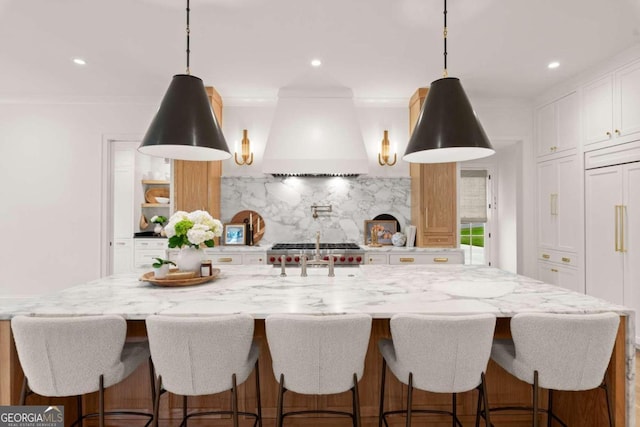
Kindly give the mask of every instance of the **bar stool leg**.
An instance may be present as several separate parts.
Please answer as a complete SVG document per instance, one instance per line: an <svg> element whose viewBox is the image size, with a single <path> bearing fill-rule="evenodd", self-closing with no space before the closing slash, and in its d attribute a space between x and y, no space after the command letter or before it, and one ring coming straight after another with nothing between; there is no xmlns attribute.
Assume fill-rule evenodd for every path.
<svg viewBox="0 0 640 427"><path fill-rule="evenodd" d="M605 373L605 379L601 387L604 388L606 401L609 421L609 427L613 427L613 417L612 410L610 402L610 398L608 389L607 378Z"/></svg>
<svg viewBox="0 0 640 427"><path fill-rule="evenodd" d="M185 394L183 397L182 413L183 411L183 423L184 427L188 427L187 408L188 402L188 398Z"/></svg>
<svg viewBox="0 0 640 427"><path fill-rule="evenodd" d="M78 427L83 427L83 419L82 417L83 413L82 396L78 394L77 399L77 405L78 417L76 421L78 423Z"/></svg>
<svg viewBox="0 0 640 427"><path fill-rule="evenodd" d="M99 385L99 427L105 427L104 422L104 376L100 374Z"/></svg>
<svg viewBox="0 0 640 427"><path fill-rule="evenodd" d="M537 369L534 373L533 396L533 421L532 425L533 427L537 427L538 425L538 374Z"/></svg>
<svg viewBox="0 0 640 427"><path fill-rule="evenodd" d="M457 397L456 393L452 393L452 427L457 427Z"/></svg>
<svg viewBox="0 0 640 427"><path fill-rule="evenodd" d="M259 363L259 359L257 359L256 362L255 366L256 382L257 404L258 423L259 427L262 427L262 422L261 401L260 380Z"/></svg>
<svg viewBox="0 0 640 427"><path fill-rule="evenodd" d="M382 427L383 419L384 421L384 396L385 390L386 368L386 361L383 357L382 371L381 378L380 397L379 416L379 420L378 427ZM386 426L386 421L385 424Z"/></svg>
<svg viewBox="0 0 640 427"><path fill-rule="evenodd" d="M358 381L357 375L354 373L353 378L354 376L354 385L355 407L355 411L356 427L361 427L361 423L360 404L359 398Z"/></svg>
<svg viewBox="0 0 640 427"><path fill-rule="evenodd" d="M488 394L486 386L486 378L484 373L485 372L481 373L481 383L483 399L485 419L486 427L491 427L492 425L490 419L490 413L488 401Z"/></svg>
<svg viewBox="0 0 640 427"><path fill-rule="evenodd" d="M413 388L412 381L413 377L412 373L409 374L408 389L407 410L407 412L406 427L410 427L411 426L411 422L412 396Z"/></svg>
<svg viewBox="0 0 640 427"><path fill-rule="evenodd" d="M479 427L480 418L481 410L481 403L483 398L482 383L478 388L478 396L476 414L475 427Z"/></svg>
<svg viewBox="0 0 640 427"><path fill-rule="evenodd" d="M160 398L161 394L162 378L163 377L159 376L156 383L156 391L154 394L155 396L153 412L153 425L154 427L158 427L159 423L159 406Z"/></svg>
<svg viewBox="0 0 640 427"><path fill-rule="evenodd" d="M28 386L28 381L26 375L23 379L23 382L21 390L19 405L25 405L26 401L27 392Z"/></svg>
<svg viewBox="0 0 640 427"><path fill-rule="evenodd" d="M553 410L552 411L553 405L553 390L549 388L548 393L548 408L547 423L547 427L551 427L552 426Z"/></svg>
<svg viewBox="0 0 640 427"><path fill-rule="evenodd" d="M232 405L233 419L233 423L234 427L238 427L238 402L237 391L236 376L235 372L232 376Z"/></svg>
<svg viewBox="0 0 640 427"><path fill-rule="evenodd" d="M284 376L282 373L280 376L278 397L277 408L276 427L282 427L282 421L283 406L284 384Z"/></svg>

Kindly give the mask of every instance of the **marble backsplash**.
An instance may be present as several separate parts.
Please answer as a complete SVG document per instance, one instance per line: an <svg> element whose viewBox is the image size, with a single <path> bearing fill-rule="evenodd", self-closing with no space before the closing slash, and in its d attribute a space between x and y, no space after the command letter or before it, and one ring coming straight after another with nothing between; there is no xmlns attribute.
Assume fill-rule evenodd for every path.
<svg viewBox="0 0 640 427"><path fill-rule="evenodd" d="M384 213L393 215L400 223L403 233L410 222L410 178L320 177L223 177L221 184L221 222L229 222L235 213L244 210L253 210L261 215L266 225L264 234L261 244L271 244L279 242L314 242L316 231L321 231L322 242L347 242L364 243L364 221ZM332 209L330 213L318 212L318 219L312 217L311 205L331 205Z"/></svg>

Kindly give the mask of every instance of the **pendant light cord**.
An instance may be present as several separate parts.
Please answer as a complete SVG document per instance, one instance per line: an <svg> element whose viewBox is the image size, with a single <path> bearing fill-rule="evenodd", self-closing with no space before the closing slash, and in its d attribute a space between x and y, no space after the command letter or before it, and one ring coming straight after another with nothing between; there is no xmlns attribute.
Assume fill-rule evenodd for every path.
<svg viewBox="0 0 640 427"><path fill-rule="evenodd" d="M444 9L443 13L444 17L444 27L443 31L444 47L444 64L443 77L448 77L447 64L447 2L448 1L444 0Z"/></svg>
<svg viewBox="0 0 640 427"><path fill-rule="evenodd" d="M187 66L186 69L186 74L190 76L190 36L189 15L190 13L189 0L187 0L186 17L186 32L187 38L186 59Z"/></svg>

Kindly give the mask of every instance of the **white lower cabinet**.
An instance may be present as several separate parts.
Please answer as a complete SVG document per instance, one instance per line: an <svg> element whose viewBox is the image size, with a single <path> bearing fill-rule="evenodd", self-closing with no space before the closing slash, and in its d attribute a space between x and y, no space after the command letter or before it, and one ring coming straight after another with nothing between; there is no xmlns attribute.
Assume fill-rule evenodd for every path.
<svg viewBox="0 0 640 427"><path fill-rule="evenodd" d="M111 272L114 274L130 272L134 269L134 256L133 240L132 238L124 239L115 238L114 241L112 251L113 254Z"/></svg>
<svg viewBox="0 0 640 427"><path fill-rule="evenodd" d="M379 264L402 265L407 265L416 264L420 265L433 264L464 264L464 255L462 251L458 252L410 251L404 252L394 251L389 253L381 253L373 252L365 253L365 264Z"/></svg>
<svg viewBox="0 0 640 427"><path fill-rule="evenodd" d="M566 266L544 261L538 261L538 278L543 282L561 287L575 292L584 293L580 276L580 271L576 268Z"/></svg>
<svg viewBox="0 0 640 427"><path fill-rule="evenodd" d="M256 254L243 254L243 264L246 265L265 265L266 263L266 252L262 253Z"/></svg>
<svg viewBox="0 0 640 427"><path fill-rule="evenodd" d="M389 255L389 264L394 265L425 264L463 264L463 255L460 253L423 253L409 252L407 253L393 253Z"/></svg>
<svg viewBox="0 0 640 427"><path fill-rule="evenodd" d="M134 268L150 268L153 262L155 262L154 258L167 258L167 239L161 238L152 238L146 239L142 238L134 239L134 247L135 251L134 256Z"/></svg>

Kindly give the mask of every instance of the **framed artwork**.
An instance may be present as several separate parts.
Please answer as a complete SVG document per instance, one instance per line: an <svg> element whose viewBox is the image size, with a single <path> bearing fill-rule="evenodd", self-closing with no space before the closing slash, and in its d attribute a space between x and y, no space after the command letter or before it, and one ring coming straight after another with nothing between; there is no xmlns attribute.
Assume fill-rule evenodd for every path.
<svg viewBox="0 0 640 427"><path fill-rule="evenodd" d="M392 245L392 235L397 232L397 223L393 220L365 220L364 225L364 245L371 245L372 243L371 237L373 232L377 234L377 243L380 245Z"/></svg>
<svg viewBox="0 0 640 427"><path fill-rule="evenodd" d="M237 224L239 223L228 223L224 225L223 240L224 245L245 245L245 241L246 225L245 223Z"/></svg>

